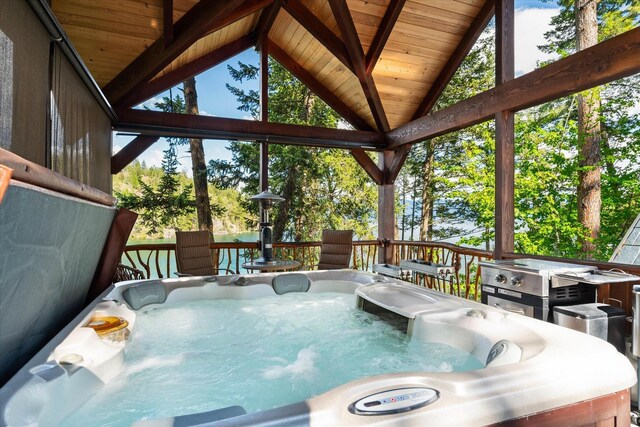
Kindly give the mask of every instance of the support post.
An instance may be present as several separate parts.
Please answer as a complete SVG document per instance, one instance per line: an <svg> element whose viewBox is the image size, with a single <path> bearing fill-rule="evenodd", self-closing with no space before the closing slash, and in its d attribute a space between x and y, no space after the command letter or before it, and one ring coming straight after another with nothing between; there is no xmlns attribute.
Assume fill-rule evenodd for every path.
<svg viewBox="0 0 640 427"><path fill-rule="evenodd" d="M394 210L395 204L395 195L394 184L389 182L385 179L382 184L378 186L378 238L383 240L386 239L391 240L395 239L395 214ZM388 150L383 152L379 155L380 168L383 172L383 176L388 176L388 172L394 160L395 155L393 151ZM391 247L384 246L379 252L378 257L378 263L391 263L393 260L393 251Z"/></svg>
<svg viewBox="0 0 640 427"><path fill-rule="evenodd" d="M265 37L261 45L260 56L260 117L262 122L268 122L269 117L268 110L268 52L269 40ZM265 140L260 141L259 187L261 192L268 191L269 187L268 178L268 142ZM261 202L260 207L260 222L268 222L266 211Z"/></svg>
<svg viewBox="0 0 640 427"><path fill-rule="evenodd" d="M268 191L269 186L268 179L268 141L260 141L260 168L259 181L260 191Z"/></svg>
<svg viewBox="0 0 640 427"><path fill-rule="evenodd" d="M514 111L501 111L495 114L495 136L496 140L495 173L495 240L494 259L502 259L505 253L512 253L514 249L514 178ZM514 0L496 0L496 87L514 78Z"/></svg>

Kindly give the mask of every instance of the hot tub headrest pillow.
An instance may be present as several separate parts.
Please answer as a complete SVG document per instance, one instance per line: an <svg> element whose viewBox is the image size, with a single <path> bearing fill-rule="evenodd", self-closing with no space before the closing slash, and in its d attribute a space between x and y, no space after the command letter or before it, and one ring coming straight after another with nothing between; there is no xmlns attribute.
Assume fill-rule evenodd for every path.
<svg viewBox="0 0 640 427"><path fill-rule="evenodd" d="M272 281L273 288L277 295L281 295L290 292L307 292L310 286L310 281L306 275L298 273L290 273L288 274L283 274L275 276Z"/></svg>
<svg viewBox="0 0 640 427"><path fill-rule="evenodd" d="M123 291L122 295L126 302L133 310L137 310L149 304L160 304L166 302L167 294L165 287L158 283L145 283L138 285L132 286Z"/></svg>

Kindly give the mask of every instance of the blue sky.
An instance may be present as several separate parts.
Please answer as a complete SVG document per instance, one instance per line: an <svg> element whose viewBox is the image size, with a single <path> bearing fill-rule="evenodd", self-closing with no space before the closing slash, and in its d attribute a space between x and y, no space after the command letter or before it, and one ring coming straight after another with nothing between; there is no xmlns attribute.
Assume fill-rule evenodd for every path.
<svg viewBox="0 0 640 427"><path fill-rule="evenodd" d="M543 34L547 30L551 17L558 13L558 7L555 1L546 2L538 0L516 0L515 50L516 74L520 75L536 68L536 62L550 58L537 49L537 45L544 43ZM252 48L233 58L197 76L196 81L200 114L243 119L250 118L249 114L237 110L238 103L226 88L226 83L238 86L230 77L227 68L228 63L235 66L238 61L258 65L259 56ZM229 141L205 140L204 147L207 160L214 159L231 160L231 153L225 148ZM161 140L138 157L149 165L160 166L163 153L167 148L167 143ZM184 170L190 175L191 164L189 155L185 147L180 147L178 156ZM128 143L133 137L113 134L113 151L116 152ZM241 86L246 89L258 89L258 82L254 81L246 82ZM167 92L156 97L169 96ZM147 102L153 105L155 98ZM179 93L175 88L172 94Z"/></svg>

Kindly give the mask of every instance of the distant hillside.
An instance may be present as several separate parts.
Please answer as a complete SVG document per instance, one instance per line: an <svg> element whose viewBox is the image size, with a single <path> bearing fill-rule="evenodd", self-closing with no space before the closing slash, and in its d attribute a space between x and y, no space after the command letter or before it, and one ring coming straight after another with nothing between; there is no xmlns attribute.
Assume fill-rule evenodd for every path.
<svg viewBox="0 0 640 427"><path fill-rule="evenodd" d="M209 192L211 204L219 208L213 210L213 230L214 234L238 233L253 230L247 226L247 220L253 219L250 215L242 206L242 196L236 189L221 190L209 184ZM161 167L146 167L144 162L135 161L118 174L113 176L113 193L132 194L141 194L140 180L152 186L157 186L163 173ZM161 229L158 233L152 234L138 220L132 232L131 238L136 239L161 238L169 238L174 237L174 230L170 228ZM182 230L191 230L197 228L196 213L188 215L184 215L177 219L178 228ZM184 171L179 174L179 181L181 185L192 184L191 180Z"/></svg>

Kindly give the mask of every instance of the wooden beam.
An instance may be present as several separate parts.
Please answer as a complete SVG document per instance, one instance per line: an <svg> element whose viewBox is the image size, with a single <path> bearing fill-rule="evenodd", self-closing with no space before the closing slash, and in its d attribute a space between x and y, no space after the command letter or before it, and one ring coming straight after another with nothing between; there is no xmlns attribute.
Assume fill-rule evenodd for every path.
<svg viewBox="0 0 640 427"><path fill-rule="evenodd" d="M297 78L348 122L358 130L362 130L373 131L373 129L364 119L359 116L347 105L331 91L326 88L323 84L274 43L270 43L270 54L276 60L292 74Z"/></svg>
<svg viewBox="0 0 640 427"><path fill-rule="evenodd" d="M281 0L276 0L273 4L262 11L260 18L255 27L253 33L254 43L257 50L261 50L262 43L265 37L268 37L268 34L281 8Z"/></svg>
<svg viewBox="0 0 640 427"><path fill-rule="evenodd" d="M260 76L260 118L264 123L269 121L268 93L269 87L269 64L268 66L269 48L270 43L268 38L264 40L260 54L260 62L259 66L260 68L259 72Z"/></svg>
<svg viewBox="0 0 640 427"><path fill-rule="evenodd" d="M514 196L515 159L514 138L514 118L515 114L511 111L502 111L495 114L495 129L496 147L495 170L495 240L494 259L502 259L504 254L514 251L514 229L515 225ZM501 85L514 79L515 74L514 47L514 0L496 0L496 47L496 85Z"/></svg>
<svg viewBox="0 0 640 427"><path fill-rule="evenodd" d="M112 105L118 105L123 98L140 84L147 81L164 68L201 37L210 31L240 19L254 12L250 7L241 7L246 2L257 3L252 0L230 0L226 1L212 0L202 0L193 6L174 26L173 42L165 47L163 40L159 39L143 52L105 86L103 91ZM264 1L258 3L263 6L272 2Z"/></svg>
<svg viewBox="0 0 640 427"><path fill-rule="evenodd" d="M149 136L139 135L131 141L117 153L111 157L111 174L114 175L118 173L150 147L161 137L157 136Z"/></svg>
<svg viewBox="0 0 640 427"><path fill-rule="evenodd" d="M394 26L401 12L406 0L391 0L376 32L368 51L365 59L366 69L366 74L371 75L374 68L384 48ZM488 2L492 2L492 0L488 0Z"/></svg>
<svg viewBox="0 0 640 427"><path fill-rule="evenodd" d="M393 148L431 138L457 130L491 119L500 111L517 111L632 75L640 72L640 28L635 28L624 33L517 78L449 107L405 124L387 133L388 148Z"/></svg>
<svg viewBox="0 0 640 427"><path fill-rule="evenodd" d="M252 37L247 35L229 43L209 53L165 74L160 77L156 78L145 84L137 87L120 102L119 108L130 107L135 106L166 90L180 83L186 79L203 72L244 51L253 46Z"/></svg>
<svg viewBox="0 0 640 427"><path fill-rule="evenodd" d="M346 0L329 0L330 5L339 28L345 45L355 71L355 73L359 80L373 116L379 131L386 132L389 130L389 124L382 103L372 76L366 73L364 53L349 9Z"/></svg>
<svg viewBox="0 0 640 427"><path fill-rule="evenodd" d="M173 41L173 0L163 0L163 39L165 48L169 46Z"/></svg>
<svg viewBox="0 0 640 427"><path fill-rule="evenodd" d="M243 18L253 14L266 8L273 4L275 0L245 0L244 3L234 10L229 17L224 20L221 25L216 25L206 32L205 36L212 34L216 31Z"/></svg>
<svg viewBox="0 0 640 427"><path fill-rule="evenodd" d="M503 84L514 79L515 75L514 30L514 0L495 0L496 28L496 60L495 64L496 68L496 86Z"/></svg>
<svg viewBox="0 0 640 427"><path fill-rule="evenodd" d="M383 185L383 174L378 166L369 156L366 151L362 149L357 148L351 150L351 154L357 162L369 176L377 185Z"/></svg>
<svg viewBox="0 0 640 427"><path fill-rule="evenodd" d="M389 169L385 171L385 184L394 184L396 179L400 172L402 167L404 164L411 149L411 145L407 144L402 146L397 150L393 152L393 158Z"/></svg>
<svg viewBox="0 0 640 427"><path fill-rule="evenodd" d="M378 186L378 239L387 240L395 240L396 229L395 222L395 189L393 184L384 183L383 185ZM394 155L393 151L388 150L379 154L379 163L382 170L386 173L393 161ZM393 263L393 247L384 245L379 252L378 259L379 263Z"/></svg>
<svg viewBox="0 0 640 427"><path fill-rule="evenodd" d="M354 73L355 71L346 47L342 40L337 36L305 6L298 0L288 0L283 3L283 8L301 25L311 34L331 53Z"/></svg>
<svg viewBox="0 0 640 427"><path fill-rule="evenodd" d="M419 118L430 112L459 67L464 59L468 54L490 21L495 11L495 0L487 0L483 6L451 56L432 85L429 91L416 110L411 120Z"/></svg>
<svg viewBox="0 0 640 427"><path fill-rule="evenodd" d="M209 139L264 140L275 143L349 149L354 148L362 148L372 150L380 150L384 148L385 143L382 135L374 132L344 130L300 125L273 123L206 116L201 116L132 109L119 112L119 122L113 127L117 130L138 132L147 135L186 137Z"/></svg>
<svg viewBox="0 0 640 427"><path fill-rule="evenodd" d="M264 191L268 191L269 187L268 173L269 169L269 165L268 142L264 141L260 141L260 154L259 177L259 184L260 192ZM260 208L262 212L262 205Z"/></svg>

